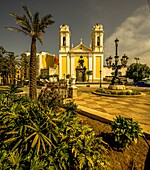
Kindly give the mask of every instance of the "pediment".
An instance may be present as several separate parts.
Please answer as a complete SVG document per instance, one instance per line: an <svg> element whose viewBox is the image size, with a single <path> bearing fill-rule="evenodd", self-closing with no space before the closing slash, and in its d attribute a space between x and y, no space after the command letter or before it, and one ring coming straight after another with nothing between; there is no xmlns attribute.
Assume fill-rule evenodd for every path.
<svg viewBox="0 0 150 170"><path fill-rule="evenodd" d="M74 47L69 51L74 52L91 52L92 50L92 49L81 43L75 47Z"/></svg>

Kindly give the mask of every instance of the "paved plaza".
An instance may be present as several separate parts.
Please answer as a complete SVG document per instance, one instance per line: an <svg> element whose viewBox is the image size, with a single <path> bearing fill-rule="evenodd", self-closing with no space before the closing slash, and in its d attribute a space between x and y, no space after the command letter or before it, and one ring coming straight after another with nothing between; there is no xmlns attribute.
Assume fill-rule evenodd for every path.
<svg viewBox="0 0 150 170"><path fill-rule="evenodd" d="M75 99L75 102L78 106L78 108L87 113L91 114L96 115L96 118L100 117L101 118L112 121L115 116L119 115L132 118L136 121L138 121L143 129L143 131L149 134L150 134L150 88L141 88L142 91L145 90L147 95L146 96L125 98L121 97L109 97L92 94L91 91L99 87L86 87L86 85L82 85L84 86L78 86L78 98Z"/></svg>
<svg viewBox="0 0 150 170"><path fill-rule="evenodd" d="M147 94L146 96L134 97L122 98L124 97L108 97L92 94L92 90L93 91L100 87L98 86L100 85L90 85L90 87L86 87L86 84L76 85L77 86L78 96L74 101L78 106L79 109L85 113L85 114L102 121L108 122L112 121L115 116L119 115L132 118L136 121L138 121L143 129L143 131L149 134L150 134L150 88L148 87L145 88L141 87L128 87L130 88L139 90L146 93ZM28 94L29 89L25 87L26 88L22 88L26 94L27 92ZM103 89L108 87L107 83L102 85ZM41 90L42 89L38 89L38 94Z"/></svg>

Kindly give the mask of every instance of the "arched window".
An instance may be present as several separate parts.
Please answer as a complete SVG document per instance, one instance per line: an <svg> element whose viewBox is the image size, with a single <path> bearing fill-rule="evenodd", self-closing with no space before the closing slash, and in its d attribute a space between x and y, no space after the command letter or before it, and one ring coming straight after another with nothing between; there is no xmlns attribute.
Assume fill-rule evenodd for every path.
<svg viewBox="0 0 150 170"><path fill-rule="evenodd" d="M66 46L66 37L64 35L63 40L63 46Z"/></svg>
<svg viewBox="0 0 150 170"><path fill-rule="evenodd" d="M98 35L97 40L97 46L100 46L100 37Z"/></svg>

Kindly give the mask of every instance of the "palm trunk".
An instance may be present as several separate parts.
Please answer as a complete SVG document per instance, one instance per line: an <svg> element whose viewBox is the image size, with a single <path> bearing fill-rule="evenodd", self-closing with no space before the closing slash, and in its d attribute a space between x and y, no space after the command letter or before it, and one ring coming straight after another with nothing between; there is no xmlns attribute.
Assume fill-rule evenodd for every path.
<svg viewBox="0 0 150 170"><path fill-rule="evenodd" d="M36 85L37 87L36 78L36 37L33 36L32 39L31 47L30 60L30 83L29 92L29 96L31 100L37 100L37 90Z"/></svg>

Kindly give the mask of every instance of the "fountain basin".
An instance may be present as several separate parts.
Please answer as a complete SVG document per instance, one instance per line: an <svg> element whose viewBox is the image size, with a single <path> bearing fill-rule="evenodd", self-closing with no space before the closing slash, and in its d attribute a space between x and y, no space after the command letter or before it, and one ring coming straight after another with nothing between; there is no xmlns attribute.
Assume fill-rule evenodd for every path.
<svg viewBox="0 0 150 170"><path fill-rule="evenodd" d="M106 88L108 89L97 89L96 91L92 92L97 95L112 97L136 97L145 95L147 94L139 92L129 89L112 89Z"/></svg>
<svg viewBox="0 0 150 170"><path fill-rule="evenodd" d="M125 85L115 84L113 85L109 85L108 89L113 90L125 90L126 89Z"/></svg>

